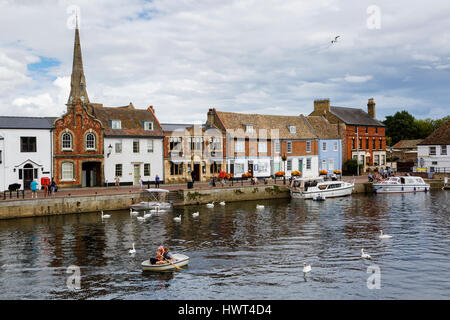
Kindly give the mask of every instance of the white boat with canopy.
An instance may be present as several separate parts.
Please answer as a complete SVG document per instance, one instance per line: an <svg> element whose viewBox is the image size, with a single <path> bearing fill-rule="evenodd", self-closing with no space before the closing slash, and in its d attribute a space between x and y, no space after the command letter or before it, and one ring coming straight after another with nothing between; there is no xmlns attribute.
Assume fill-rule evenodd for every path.
<svg viewBox="0 0 450 320"><path fill-rule="evenodd" d="M149 193L150 201L145 201L135 204L131 205L131 208L137 210L146 210L153 209L159 211L164 211L168 210L172 208L172 203L164 201L166 198L166 196L169 192L169 190L156 188L145 189Z"/></svg>
<svg viewBox="0 0 450 320"><path fill-rule="evenodd" d="M382 181L378 183L373 183L373 190L377 193L397 193L420 192L425 192L430 190L430 185L426 183L421 177L413 176L402 176L398 177L390 177L386 180Z"/></svg>
<svg viewBox="0 0 450 320"><path fill-rule="evenodd" d="M163 264L151 264L150 259L146 260L141 263L142 270L147 271L154 271L158 272L163 271L171 271L187 265L189 262L189 257L185 255L181 254L173 254L172 257L172 263L168 262L167 262Z"/></svg>
<svg viewBox="0 0 450 320"><path fill-rule="evenodd" d="M292 198L307 199L311 199L339 197L351 195L354 187L354 183L345 182L336 180L328 181L324 181L322 177L316 178L295 178L291 181L290 188L290 193Z"/></svg>

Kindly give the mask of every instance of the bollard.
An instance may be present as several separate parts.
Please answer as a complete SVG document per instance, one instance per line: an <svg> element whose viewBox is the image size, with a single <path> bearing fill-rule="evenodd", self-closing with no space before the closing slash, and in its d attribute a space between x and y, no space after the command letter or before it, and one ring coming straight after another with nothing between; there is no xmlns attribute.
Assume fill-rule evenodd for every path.
<svg viewBox="0 0 450 320"><path fill-rule="evenodd" d="M25 190L22 190L22 199L25 199Z"/></svg>

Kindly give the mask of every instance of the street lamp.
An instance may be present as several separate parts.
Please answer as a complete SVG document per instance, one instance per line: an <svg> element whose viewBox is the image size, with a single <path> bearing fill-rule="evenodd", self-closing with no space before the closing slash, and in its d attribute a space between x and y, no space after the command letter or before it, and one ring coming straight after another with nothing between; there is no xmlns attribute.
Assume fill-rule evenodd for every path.
<svg viewBox="0 0 450 320"><path fill-rule="evenodd" d="M112 151L112 147L113 148L111 144L108 146L108 150L107 157L109 157Z"/></svg>

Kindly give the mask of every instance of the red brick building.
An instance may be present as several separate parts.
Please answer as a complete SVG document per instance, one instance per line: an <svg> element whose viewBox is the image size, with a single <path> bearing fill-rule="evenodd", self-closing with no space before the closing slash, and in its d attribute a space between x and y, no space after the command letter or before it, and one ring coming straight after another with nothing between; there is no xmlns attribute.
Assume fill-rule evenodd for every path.
<svg viewBox="0 0 450 320"><path fill-rule="evenodd" d="M375 119L375 103L373 99L368 99L367 111L357 108L334 107L330 105L330 100L318 100L314 101L314 111L309 115L314 116L324 116L330 123L345 124L344 129L342 134L343 160L344 165L348 159L357 159L358 163L363 165L364 170L378 168L386 166L386 149L385 126L379 121Z"/></svg>
<svg viewBox="0 0 450 320"><path fill-rule="evenodd" d="M103 128L101 121L94 116L94 104L90 103L87 93L85 76L84 75L78 26L75 31L75 37L73 63L73 68L71 78L71 89L67 106L67 112L63 115L54 121L53 144L54 166L54 174L55 182L61 187L97 186L102 184L103 180L104 155Z"/></svg>

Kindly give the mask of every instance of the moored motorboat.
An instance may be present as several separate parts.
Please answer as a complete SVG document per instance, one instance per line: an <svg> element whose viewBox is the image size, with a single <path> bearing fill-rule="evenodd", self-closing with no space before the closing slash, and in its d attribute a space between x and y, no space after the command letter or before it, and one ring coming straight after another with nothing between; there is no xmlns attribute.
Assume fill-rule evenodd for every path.
<svg viewBox="0 0 450 320"><path fill-rule="evenodd" d="M313 199L319 197L318 199L322 200L326 198L338 197L351 195L354 187L354 183L352 183L341 181L324 181L322 177L316 178L294 178L291 183L290 188L290 193L292 198L309 199Z"/></svg>
<svg viewBox="0 0 450 320"><path fill-rule="evenodd" d="M145 271L154 271L158 272L163 271L169 271L174 270L180 267L186 266L189 262L189 257L185 255L181 254L173 254L172 256L173 260L172 263L168 262L163 264L152 264L151 265L150 260L146 260L141 263L142 270Z"/></svg>
<svg viewBox="0 0 450 320"><path fill-rule="evenodd" d="M425 192L430 190L430 185L426 183L421 177L413 176L401 176L399 177L390 177L386 180L382 181L378 183L373 183L373 188L374 192L379 193L400 193L421 192Z"/></svg>

